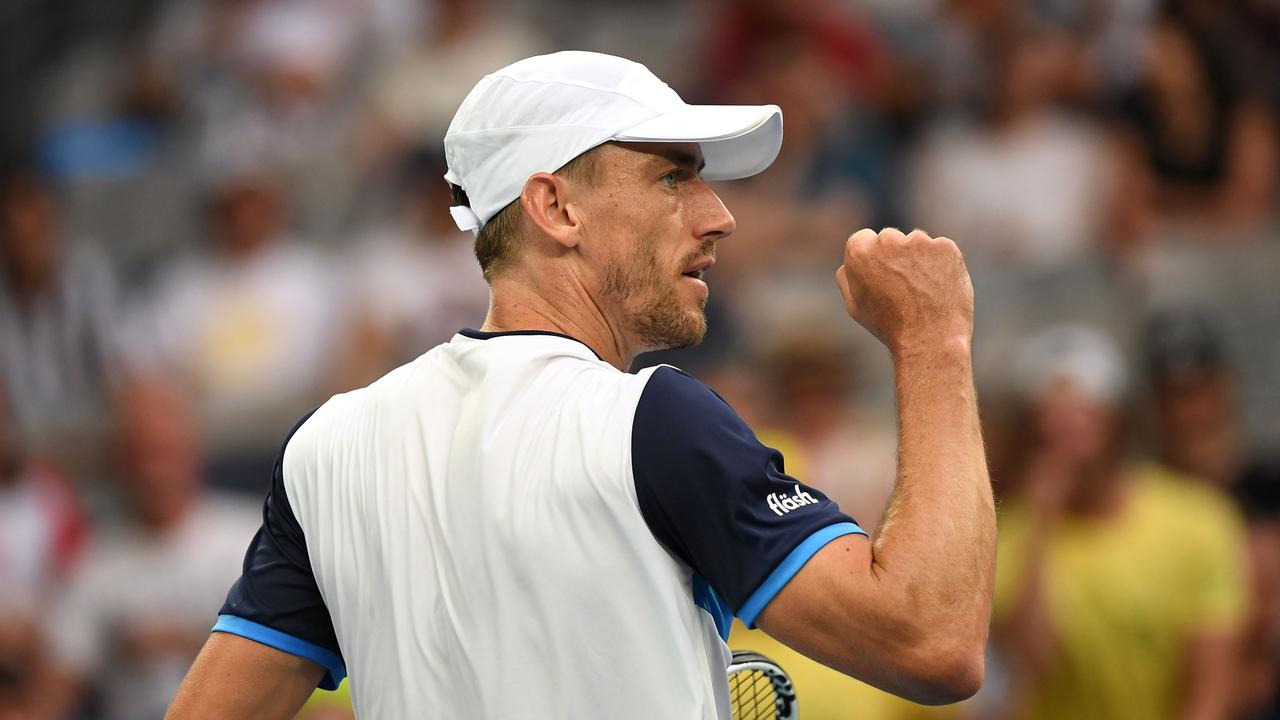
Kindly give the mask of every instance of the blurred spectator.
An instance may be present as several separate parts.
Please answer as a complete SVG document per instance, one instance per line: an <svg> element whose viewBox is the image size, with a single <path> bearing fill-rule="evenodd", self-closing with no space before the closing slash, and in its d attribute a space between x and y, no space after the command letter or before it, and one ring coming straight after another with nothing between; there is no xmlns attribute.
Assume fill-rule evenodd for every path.
<svg viewBox="0 0 1280 720"><path fill-rule="evenodd" d="M999 93L1001 84L998 78L999 54L1009 38L1016 37L1020 25L1026 21L1029 4L1010 0L949 0L939 3L935 10L936 48L929 48L935 55L933 62L932 92L942 114L977 117L990 109L993 93Z"/></svg>
<svg viewBox="0 0 1280 720"><path fill-rule="evenodd" d="M358 10L352 3L303 0L263 0L250 5L234 38L235 62L254 92L261 109L283 121L288 121L291 114L315 111L338 91L350 68L349 62L360 27Z"/></svg>
<svg viewBox="0 0 1280 720"><path fill-rule="evenodd" d="M1234 34L1227 42L1212 43L1209 33L1174 8L1150 28L1146 41L1144 70L1140 80L1121 106L1126 128L1122 134L1126 202L1132 232L1139 232L1156 221L1192 220L1207 224L1228 222L1234 231L1265 218L1271 209L1276 188L1278 152L1274 117L1258 98L1258 94L1243 83L1228 54L1238 51ZM1249 68L1247 72L1259 72L1263 68ZM1229 240L1230 233L1215 239Z"/></svg>
<svg viewBox="0 0 1280 720"><path fill-rule="evenodd" d="M172 0L165 4L150 28L137 74L140 86L148 89L146 94L163 100L160 104L182 110L201 112L204 104L221 95L233 81L237 44L247 17L259 0Z"/></svg>
<svg viewBox="0 0 1280 720"><path fill-rule="evenodd" d="M1173 310L1154 316L1148 326L1148 351L1149 369L1156 402L1160 459L1174 472L1202 479L1224 490L1228 489L1240 473L1242 440L1234 398L1235 387L1225 351L1207 319L1190 310Z"/></svg>
<svg viewBox="0 0 1280 720"><path fill-rule="evenodd" d="M1007 37L998 54L992 100L977 124L954 118L945 121L923 140L918 152L911 195L915 223L927 230L953 238L966 251L1009 264L1049 267L1074 261L1091 252L1104 234L1104 220L1111 186L1109 149L1104 135L1090 119L1063 111L1057 103L1071 66L1072 46L1067 36L1025 28Z"/></svg>
<svg viewBox="0 0 1280 720"><path fill-rule="evenodd" d="M100 431L108 385L118 367L116 285L112 269L103 255L86 242L71 242L60 230L56 200L47 184L31 169L21 168L5 172L0 181L0 376L9 393L17 437L31 450L59 456L70 455Z"/></svg>
<svg viewBox="0 0 1280 720"><path fill-rule="evenodd" d="M1046 5L1078 14L1076 28L1080 31L1088 68L1097 76L1092 81L1101 98L1114 98L1132 87L1143 71L1144 40L1149 27L1158 13L1163 0L1113 0L1105 3L1050 2Z"/></svg>
<svg viewBox="0 0 1280 720"><path fill-rule="evenodd" d="M1273 456L1250 464L1242 473L1235 487L1237 497L1244 509L1247 521L1250 556L1252 600L1242 636L1241 660L1238 674L1236 702L1231 716L1243 720L1280 720L1280 456Z"/></svg>
<svg viewBox="0 0 1280 720"><path fill-rule="evenodd" d="M442 179L445 172L442 150L418 153L409 163L406 202L398 220L376 230L351 248L348 266L353 269L355 302L359 313L352 338L344 343L337 387L342 390L365 385L385 372L450 339L460 328L481 326L488 310L489 292L473 252L474 236L458 230L447 210L452 197L448 186Z"/></svg>
<svg viewBox="0 0 1280 720"><path fill-rule="evenodd" d="M1213 489L1150 465L1132 464L1125 456L1127 375L1121 356L1107 338L1086 326L1057 326L1030 339L1016 356L1015 377L1026 404L1024 456L1016 496L1004 505L1001 515L993 628L1012 680L1008 718L1223 718L1231 701L1237 633L1245 611L1244 538L1240 520L1229 502Z"/></svg>
<svg viewBox="0 0 1280 720"><path fill-rule="evenodd" d="M241 559L258 523L251 507L230 504L202 493L200 443L191 409L178 389L161 381L133 383L120 394L117 442L120 488L129 510L129 523L114 534L100 534L53 607L47 630L60 679L49 695L70 708L92 707L91 716L112 720L142 720L162 717L174 692L208 634L226 592L238 574Z"/></svg>
<svg viewBox="0 0 1280 720"><path fill-rule="evenodd" d="M417 43L376 69L370 83L369 115L361 132L362 153L369 162L380 165L413 147L441 141L460 103L479 78L517 60L550 51L547 43L530 25L517 22L504 7L495 8L491 0L436 0L428 19L430 24Z"/></svg>
<svg viewBox="0 0 1280 720"><path fill-rule="evenodd" d="M884 55L879 39L845 7L832 0L724 0L714 5L718 15L710 25L710 37L706 40L705 94L713 96L751 82L751 76L769 64L779 42L790 42L811 48L819 65L833 75L838 94L848 98L873 86Z"/></svg>
<svg viewBox="0 0 1280 720"><path fill-rule="evenodd" d="M0 384L0 719L37 717L41 692L47 685L48 664L42 643L41 614L53 591L76 560L83 545L86 526L76 497L68 482L57 472L24 455L12 430L9 402Z"/></svg>
<svg viewBox="0 0 1280 720"><path fill-rule="evenodd" d="M1243 632L1232 717L1249 718L1279 717L1280 667L1280 474L1274 461L1247 463L1243 459L1243 440L1235 399L1236 381L1222 342L1206 316L1187 309L1169 310L1153 317L1148 328L1148 348L1151 378L1156 400L1159 447L1162 461L1172 470L1205 481L1218 488L1233 490L1247 518L1250 599Z"/></svg>
<svg viewBox="0 0 1280 720"><path fill-rule="evenodd" d="M1276 278L1280 277L1280 244L1267 237L1258 242L1238 243L1231 247L1205 242L1205 231L1183 226L1179 237L1169 236L1150 248L1143 291L1144 316L1159 308L1193 308L1203 313L1229 354L1231 382L1235 385L1233 411L1237 413L1245 448L1252 451L1280 449L1280 332L1280 293L1276 292ZM1273 225L1267 232L1273 236L1279 226Z"/></svg>
<svg viewBox="0 0 1280 720"><path fill-rule="evenodd" d="M359 111L359 70L354 54L364 20L360 7L349 2L317 0L259 0L239 13L229 41L233 74L223 90L200 113L199 155L220 176L244 172L244 167L270 165L289 188L296 224L315 240L335 237L350 219L359 175L352 136Z"/></svg>
<svg viewBox="0 0 1280 720"><path fill-rule="evenodd" d="M181 258L162 278L149 306L141 313L134 361L142 368L153 367L176 374L193 389L212 452L212 481L220 485L261 491L268 480L280 432L322 399L347 322L343 285L330 258L286 234L283 225L284 202L279 189L268 177L259 174L230 177L215 190L211 203L212 251Z"/></svg>

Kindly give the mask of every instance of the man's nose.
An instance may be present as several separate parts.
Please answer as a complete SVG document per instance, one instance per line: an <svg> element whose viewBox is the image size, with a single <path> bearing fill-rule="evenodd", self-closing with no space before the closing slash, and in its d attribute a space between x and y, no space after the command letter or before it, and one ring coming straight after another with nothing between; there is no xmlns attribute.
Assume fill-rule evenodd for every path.
<svg viewBox="0 0 1280 720"><path fill-rule="evenodd" d="M705 195L699 206L697 217L698 222L696 235L701 238L714 238L719 239L729 236L736 228L736 220L716 193L709 187L704 184L703 188Z"/></svg>

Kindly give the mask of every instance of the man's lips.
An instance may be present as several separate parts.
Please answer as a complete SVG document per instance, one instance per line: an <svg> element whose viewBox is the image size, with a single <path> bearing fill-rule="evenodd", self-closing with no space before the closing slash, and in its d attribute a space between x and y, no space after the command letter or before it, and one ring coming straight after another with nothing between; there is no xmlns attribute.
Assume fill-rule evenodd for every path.
<svg viewBox="0 0 1280 720"><path fill-rule="evenodd" d="M715 258L706 258L687 267L682 274L685 276L700 280L705 272L715 265Z"/></svg>

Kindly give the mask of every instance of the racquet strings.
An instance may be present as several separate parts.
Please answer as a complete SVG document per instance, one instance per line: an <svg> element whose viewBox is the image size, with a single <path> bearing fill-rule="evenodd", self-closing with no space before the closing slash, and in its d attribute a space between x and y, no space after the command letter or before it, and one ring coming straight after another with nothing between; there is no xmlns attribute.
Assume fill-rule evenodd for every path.
<svg viewBox="0 0 1280 720"><path fill-rule="evenodd" d="M729 679L732 716L733 720L773 720L778 717L774 684L766 673L755 669L747 669L732 674Z"/></svg>

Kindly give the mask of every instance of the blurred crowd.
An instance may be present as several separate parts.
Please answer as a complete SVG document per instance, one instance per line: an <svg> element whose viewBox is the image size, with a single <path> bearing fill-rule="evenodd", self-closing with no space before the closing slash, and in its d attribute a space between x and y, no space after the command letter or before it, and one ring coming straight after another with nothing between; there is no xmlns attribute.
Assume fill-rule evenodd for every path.
<svg viewBox="0 0 1280 720"><path fill-rule="evenodd" d="M0 224L0 720L158 719L208 632L258 522L275 452L294 421L333 394L361 385L484 319L488 296L467 235L452 225L441 140L457 104L480 76L522 57L568 48L613 52L645 63L691 102L780 104L787 140L766 174L716 187L738 222L711 275L710 335L702 346L642 358L679 365L712 385L787 459L788 471L822 489L869 529L881 523L896 473L893 389L887 354L846 317L832 279L845 237L862 226L918 227L954 238L965 252L976 290L975 364L1000 521L996 599L985 689L962 706L927 711L843 678L740 626L731 643L771 654L794 674L804 718L916 718L1280 718L1280 129L1280 6L1269 0L466 0L132 0L117 2L10 0L0 13L5 58ZM350 717L338 698L317 698L309 717Z"/></svg>

